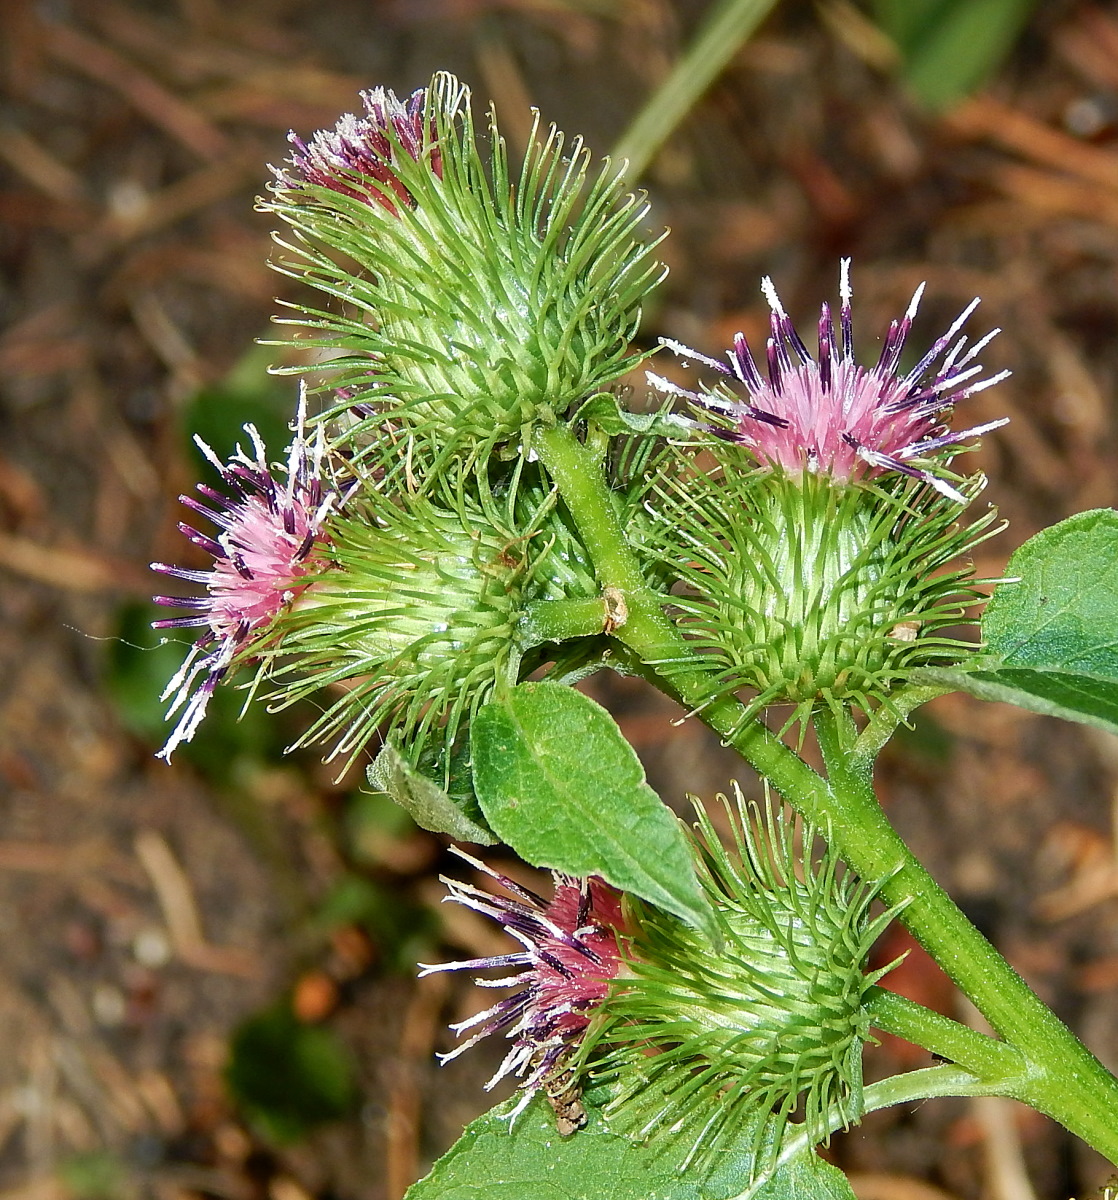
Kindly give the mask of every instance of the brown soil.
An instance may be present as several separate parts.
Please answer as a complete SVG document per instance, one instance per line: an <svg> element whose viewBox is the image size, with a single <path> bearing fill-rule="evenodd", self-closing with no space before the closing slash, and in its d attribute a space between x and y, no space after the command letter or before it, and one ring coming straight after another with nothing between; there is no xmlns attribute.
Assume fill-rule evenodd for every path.
<svg viewBox="0 0 1118 1200"><path fill-rule="evenodd" d="M356 780L336 784L312 762L253 758L220 788L204 770L153 761L151 740L128 731L102 687L122 604L150 595L149 559L180 557L175 496L191 482L176 417L200 387L221 381L266 325L283 282L266 269L269 222L251 208L292 127L307 134L354 106L357 89L383 83L405 92L446 67L495 100L512 142L524 138L529 104L604 152L665 70L706 5L683 0L328 0L7 1L0 9L4 88L0 118L0 680L0 1197L122 1196L393 1200L491 1099L481 1092L498 1048L437 1069L432 1053L449 1044L444 1024L479 1003L463 981L415 981L387 933L314 919L341 878L362 877L430 921L421 953L480 952L493 935L436 903L447 858L438 840L406 829L373 830L358 849L342 833ZM876 45L838 0L820 8L787 3L745 50L656 163L649 183L672 274L647 328L714 352L739 328L756 337L765 326L758 276L771 272L790 311L806 316L835 290L839 254L854 255L857 324L880 331L924 278L930 286L917 337L932 337L976 293L986 322L1006 328L985 358L1014 378L969 404L974 422L1012 415L979 456L1012 532L985 545L979 573L996 576L1013 546L1047 522L1116 500L1113 398L1118 349L1118 6L1061 0L1043 4L1013 58L984 93L941 120L922 116L875 63ZM1111 1065L1118 1067L1118 742L1004 708L950 697L932 705L930 735L892 749L880 775L886 802L901 831L1025 976ZM1010 1105L938 1102L875 1117L831 1147L863 1199L1017 1197L1012 1172L1024 1163L1041 1198L1095 1195L1109 1171L1047 1121ZM293 993L299 1019L333 1028L353 1053L363 1098L350 1117L277 1149L230 1103L221 1080L231 1031L249 1014ZM723 790L736 764L692 721L673 728L669 706L626 681L602 680L596 693L614 707L666 798ZM903 971L912 995L960 1014L951 990L913 954ZM921 1053L892 1042L869 1054L871 1074L924 1064Z"/></svg>

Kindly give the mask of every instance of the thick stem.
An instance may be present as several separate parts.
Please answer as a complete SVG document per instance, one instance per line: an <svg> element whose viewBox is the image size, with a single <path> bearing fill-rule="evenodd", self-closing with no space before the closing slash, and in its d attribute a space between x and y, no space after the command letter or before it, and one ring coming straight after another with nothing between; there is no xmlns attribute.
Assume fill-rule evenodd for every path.
<svg viewBox="0 0 1118 1200"><path fill-rule="evenodd" d="M547 642L561 642L602 633L609 627L610 610L606 599L601 596L583 599L567 599L540 601L527 606L521 616L517 632L521 648L526 650Z"/></svg>
<svg viewBox="0 0 1118 1200"><path fill-rule="evenodd" d="M977 1078L1000 1087L999 1094L1017 1097L1029 1067L1023 1055L1013 1046L990 1037L884 988L874 987L864 1005L874 1027L902 1038L960 1066Z"/></svg>
<svg viewBox="0 0 1118 1200"><path fill-rule="evenodd" d="M700 712L703 721L735 748L805 818L825 830L837 851L862 878L879 882L885 902L904 905L903 922L1003 1038L1024 1053L1029 1067L1018 1096L1056 1119L1118 1165L1118 1083L1027 986L914 857L886 819L872 787L872 765L852 753L854 732L850 721L825 711L818 716L817 729L830 776L826 781L758 721L743 721L743 706L730 696L709 702L709 674L662 609L662 600L646 587L640 565L630 547L597 460L566 427L556 426L539 431L538 451L576 523L594 563L601 587L621 590L625 597L628 617L613 633L660 676L666 691Z"/></svg>
<svg viewBox="0 0 1118 1200"><path fill-rule="evenodd" d="M1016 1095L1057 1120L1118 1164L1118 1080L1078 1041L964 915L902 841L884 815L873 789L870 766L852 756L834 716L825 710L817 715L816 727L833 788L829 826L833 842L845 861L864 878L881 880L881 896L887 903L906 904L902 918L909 930L984 1015L998 1034L1024 1054L1031 1071ZM775 778L773 782L791 803L796 803Z"/></svg>

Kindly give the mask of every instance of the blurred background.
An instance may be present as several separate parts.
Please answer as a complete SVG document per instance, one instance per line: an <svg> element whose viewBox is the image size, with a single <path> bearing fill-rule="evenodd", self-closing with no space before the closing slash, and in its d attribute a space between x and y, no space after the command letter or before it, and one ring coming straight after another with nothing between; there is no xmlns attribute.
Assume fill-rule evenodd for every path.
<svg viewBox="0 0 1118 1200"><path fill-rule="evenodd" d="M357 89L383 83L405 94L447 68L472 85L480 108L492 97L512 146L526 140L532 107L606 154L676 64L712 5L693 0L4 0L0 18L0 1199L395 1200L494 1098L481 1091L503 1050L487 1046L440 1070L433 1055L453 1044L444 1026L482 1006L467 979L415 977L414 963L493 952L500 938L468 912L440 904L439 872L467 870L400 812L308 757L281 755L301 716L269 717L227 693L172 768L152 759L164 736L159 692L184 652L151 634L149 559L183 560L177 499L205 470L188 437L198 431L224 456L250 419L281 449L294 390L266 375L269 315L295 285L268 270L269 222L252 209L293 128L305 136L357 106ZM787 308L810 328L821 299L835 299L839 255L854 256L855 328L866 355L922 279L930 285L912 345L927 345L976 293L985 298L974 328L1005 327L984 360L1014 377L968 403L967 424L1010 415L979 456L1011 532L983 546L978 573L996 577L1013 547L1043 525L1118 497L1115 378L1118 357L1118 5L1077 0L782 0L732 59L645 172L670 271L641 336L670 336L716 354L738 329L762 338L768 320L757 280L771 272ZM879 777L890 815L935 873L1030 982L1112 1067L1118 1067L1118 744L1109 736L958 696L936 701L889 751ZM863 1200L1024 1200L1100 1196L1110 1170L1043 1119L1008 1102L938 1102L876 1115L830 1147ZM614 710L668 801L724 790L738 767L702 728L632 682L599 676L588 688ZM965 1019L943 976L913 952L892 986ZM868 1077L927 1064L925 1053L894 1040L867 1052ZM882 948L883 962L908 948L900 930Z"/></svg>

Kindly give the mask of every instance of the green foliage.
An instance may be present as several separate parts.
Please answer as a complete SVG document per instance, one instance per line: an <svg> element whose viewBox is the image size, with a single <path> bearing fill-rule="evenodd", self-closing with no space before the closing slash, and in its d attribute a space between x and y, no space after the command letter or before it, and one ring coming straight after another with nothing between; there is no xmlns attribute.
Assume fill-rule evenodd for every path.
<svg viewBox="0 0 1118 1200"><path fill-rule="evenodd" d="M368 771L368 782L375 792L386 794L409 813L421 828L446 834L459 840L488 845L498 840L487 827L471 788L466 792L456 792L452 787L446 790L412 766L389 739Z"/></svg>
<svg viewBox="0 0 1118 1200"><path fill-rule="evenodd" d="M690 439L693 435L693 427L688 420L670 411L666 405L659 411L635 413L622 408L616 396L610 393L598 393L579 408L577 415L579 419L593 422L600 430L611 436L628 435L645 438L654 437L666 437Z"/></svg>
<svg viewBox="0 0 1118 1200"><path fill-rule="evenodd" d="M682 1165L713 1163L746 1127L753 1129L751 1155L758 1169L770 1165L783 1142L788 1120L800 1110L807 1135L815 1143L862 1115L861 1051L868 1024L864 996L889 968L866 975L864 965L871 947L894 914L891 910L870 920L874 890L840 868L836 854L825 849L817 862L812 860L816 831L808 826L801 831L780 811L746 806L739 791L734 804L721 797L734 836L730 851L723 846L705 810L696 803L701 885L717 916L717 936L713 941L640 904L632 904L626 971L618 979L588 1043L611 1046L603 1062L589 1066L593 1077L613 1081L619 1091L606 1109L614 1128L654 1142L693 1116L697 1130Z"/></svg>
<svg viewBox="0 0 1118 1200"><path fill-rule="evenodd" d="M246 1020L233 1034L225 1079L232 1096L248 1117L272 1141L283 1144L298 1140L320 1124L341 1118L351 1111L357 1099L352 1063L343 1045L329 1029L299 1022L286 1000Z"/></svg>
<svg viewBox="0 0 1118 1200"><path fill-rule="evenodd" d="M763 1183L755 1179L750 1152L752 1130L744 1130L713 1169L682 1172L679 1165L694 1132L690 1127L658 1140L654 1146L643 1146L613 1132L600 1112L590 1107L588 1126L566 1140L557 1135L553 1118L539 1098L509 1128L508 1102L469 1124L462 1138L435 1166L431 1173L407 1192L407 1200L732 1200L853 1200L853 1194L842 1173L807 1150L796 1155Z"/></svg>
<svg viewBox="0 0 1118 1200"><path fill-rule="evenodd" d="M961 506L925 484L896 475L871 485L845 485L809 472L797 477L753 466L747 453L737 446L713 446L719 468L705 475L682 456L675 471L663 473L655 485L653 538L646 551L687 588L672 600L682 611L681 625L714 668L706 702L748 686L756 691L743 720L775 702L796 705L793 719L803 719L820 701L833 707L850 702L868 711L921 664L960 659L972 646L942 632L967 620L966 607L981 598L967 565L951 565L989 534L996 515L992 509L969 527L960 526ZM977 478L963 485L971 496L982 486Z"/></svg>
<svg viewBox="0 0 1118 1200"><path fill-rule="evenodd" d="M135 1190L127 1166L115 1155L108 1151L95 1150L75 1154L63 1160L57 1168L57 1174L66 1190L66 1194L74 1200L116 1200L134 1196Z"/></svg>
<svg viewBox="0 0 1118 1200"><path fill-rule="evenodd" d="M662 273L642 235L647 203L626 192L615 168L607 162L594 173L589 153L579 140L568 146L557 130L534 130L518 177L510 169L505 145L491 118L487 166L477 145L468 89L443 73L430 86L424 120L431 130L429 145L417 160L401 149L393 157L393 173L415 202L390 208L329 187L279 187L267 207L291 227L290 256L277 268L306 281L337 302L331 310L305 308L286 321L311 333L297 343L330 350L330 388L346 388L346 398L331 415L348 414L355 399L381 407L403 428L447 453L515 438L541 414L558 415L614 380L641 359L628 348L640 320L640 302ZM383 417L351 420L343 442L360 450ZM437 147L442 176L432 168L431 148Z"/></svg>
<svg viewBox="0 0 1118 1200"><path fill-rule="evenodd" d="M910 91L926 106L937 111L948 108L979 88L1003 61L1040 0L872 0L876 19L897 45L903 57L901 74Z"/></svg>
<svg viewBox="0 0 1118 1200"><path fill-rule="evenodd" d="M1017 550L1006 567L1007 580L998 586L981 621L987 652L968 670L945 670L921 672L930 682L943 684L989 700L1005 701L1036 712L1061 717L1118 733L1118 511L1103 509L1081 513L1040 532Z"/></svg>
<svg viewBox="0 0 1118 1200"><path fill-rule="evenodd" d="M486 819L493 830L530 864L581 877L597 875L618 888L639 896L714 936L713 915L697 884L686 839L678 822L647 784L638 757L603 707L578 692L553 682L525 683L484 707L474 720L471 739L476 792Z"/></svg>

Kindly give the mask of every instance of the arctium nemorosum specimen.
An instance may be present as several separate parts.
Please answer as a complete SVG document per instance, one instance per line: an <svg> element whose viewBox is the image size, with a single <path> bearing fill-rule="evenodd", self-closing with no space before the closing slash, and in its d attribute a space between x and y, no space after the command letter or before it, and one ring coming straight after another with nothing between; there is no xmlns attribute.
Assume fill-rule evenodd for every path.
<svg viewBox="0 0 1118 1200"><path fill-rule="evenodd" d="M809 473L797 475L744 463L734 447L712 447L718 465L699 482L690 468L662 484L659 535L654 551L665 565L671 561L684 589L672 598L682 626L713 668L708 689L710 699L748 687L753 693L747 713L771 704L794 705L792 720L805 718L816 706L853 704L869 712L907 679L915 667L958 660L975 645L956 636L952 628L970 622L972 606L984 596L965 556L992 531L996 514L990 509L969 526L960 524L960 505L923 482L897 474L868 485L841 483ZM961 482L968 497L981 489L981 479Z"/></svg>
<svg viewBox="0 0 1118 1200"><path fill-rule="evenodd" d="M377 732L387 733L412 765L439 766L445 787L453 754L463 746L470 719L500 683L518 683L525 648L519 632L524 608L533 601L596 593L596 585L570 530L559 524L551 491L521 477L537 469L518 460L509 471L500 472L498 497L486 472L447 473L423 494L393 495L393 488L369 482L354 495L345 512L331 521L329 563L311 575L298 601L277 620L277 651L264 663L273 708L313 695L321 711L299 744L325 743L343 767L379 744Z"/></svg>
<svg viewBox="0 0 1118 1200"><path fill-rule="evenodd" d="M949 425L955 407L1004 378L1008 371L986 376L976 358L998 331L994 329L971 345L961 330L979 302L973 300L915 364L905 370L901 360L924 287L918 287L903 317L891 323L874 367L858 364L853 341L849 260L842 261L838 331L827 303L820 312L817 355L813 359L767 278L761 288L773 310L762 370L741 333L722 362L668 341L667 347L716 371L721 380L695 391L650 373L654 387L688 401L710 442L711 461L682 456L654 486L648 508L661 527L653 555L676 575L681 624L707 653L713 670L708 699L749 687L755 694L748 713L770 704L792 704L794 721L820 705L870 707L887 699L918 666L957 661L973 645L949 635L948 628L974 619L969 607L984 596L963 556L992 531L993 510L964 527L963 512L985 485L980 474L962 478L952 470L953 459L976 437L1005 423L1002 418L956 431Z"/></svg>

